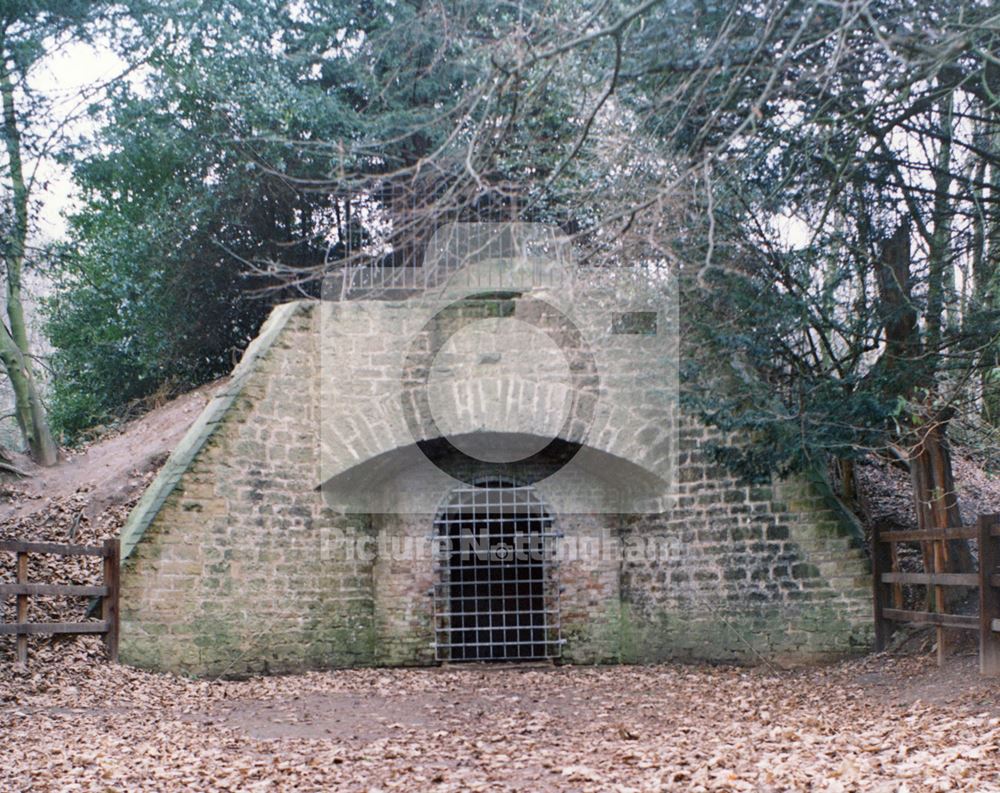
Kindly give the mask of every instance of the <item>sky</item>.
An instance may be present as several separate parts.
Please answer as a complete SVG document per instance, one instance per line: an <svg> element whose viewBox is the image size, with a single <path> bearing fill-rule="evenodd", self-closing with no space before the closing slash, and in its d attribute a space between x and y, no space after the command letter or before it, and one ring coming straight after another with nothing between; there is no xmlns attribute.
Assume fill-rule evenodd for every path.
<svg viewBox="0 0 1000 793"><path fill-rule="evenodd" d="M101 84L120 73L126 65L106 46L72 43L39 64L30 76L32 89L52 99L55 103L55 118L63 118L78 107L81 89ZM37 193L36 197L40 202L37 233L38 241L42 242L57 239L65 233L66 224L62 214L73 205L74 191L72 179L67 169L50 160L44 160L39 163L26 163L26 176L37 164L37 182L47 185L45 190ZM70 126L72 135L87 135L93 128L93 123L86 119L80 119Z"/></svg>

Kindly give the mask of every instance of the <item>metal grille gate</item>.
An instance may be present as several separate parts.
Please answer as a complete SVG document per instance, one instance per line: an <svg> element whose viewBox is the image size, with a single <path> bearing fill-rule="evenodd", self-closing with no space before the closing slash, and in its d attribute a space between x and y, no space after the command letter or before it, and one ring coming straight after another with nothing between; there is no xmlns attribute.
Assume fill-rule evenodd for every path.
<svg viewBox="0 0 1000 793"><path fill-rule="evenodd" d="M561 647L559 601L559 587L556 580L555 539L560 535L552 529L553 519L531 486L521 486L509 481L495 479L456 489L435 519L437 580L433 589L436 659L443 661L499 661L538 660L558 657Z"/></svg>

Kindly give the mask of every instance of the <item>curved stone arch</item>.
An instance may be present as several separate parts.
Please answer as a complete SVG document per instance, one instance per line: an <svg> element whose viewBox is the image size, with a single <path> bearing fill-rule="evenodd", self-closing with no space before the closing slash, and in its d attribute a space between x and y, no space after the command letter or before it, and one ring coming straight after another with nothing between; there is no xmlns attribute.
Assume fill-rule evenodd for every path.
<svg viewBox="0 0 1000 793"><path fill-rule="evenodd" d="M538 421L521 422L520 429L507 419L512 413L505 411L487 425L476 421L468 412L460 411L447 437L451 443L473 451L484 447L498 437L521 438L526 451L544 448L551 442L575 445L631 463L665 483L671 481L676 463L677 444L674 415L658 410L643 411L609 398L599 400L590 429L552 436L547 433L544 405L537 410ZM351 415L340 415L336 426L324 429L324 445L321 464L321 484L383 456L417 444L429 446L440 443L443 436L439 430L429 426L413 434L403 421L397 405L369 405L367 414L360 408ZM455 384L455 405L464 406L474 402L477 396L472 385ZM509 380L505 385L509 391L529 391L532 384ZM582 443L573 439L582 437Z"/></svg>

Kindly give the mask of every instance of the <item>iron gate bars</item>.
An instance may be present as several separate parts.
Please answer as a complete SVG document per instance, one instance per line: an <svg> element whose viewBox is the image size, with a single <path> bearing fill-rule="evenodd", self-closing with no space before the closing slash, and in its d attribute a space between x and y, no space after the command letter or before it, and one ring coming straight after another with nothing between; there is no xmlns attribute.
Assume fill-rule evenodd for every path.
<svg viewBox="0 0 1000 793"><path fill-rule="evenodd" d="M554 530L552 517L531 486L521 486L509 480L493 479L455 489L435 519L437 581L433 588L436 658L440 661L520 661L557 658L561 650L559 588L556 578L555 541L560 534Z"/></svg>

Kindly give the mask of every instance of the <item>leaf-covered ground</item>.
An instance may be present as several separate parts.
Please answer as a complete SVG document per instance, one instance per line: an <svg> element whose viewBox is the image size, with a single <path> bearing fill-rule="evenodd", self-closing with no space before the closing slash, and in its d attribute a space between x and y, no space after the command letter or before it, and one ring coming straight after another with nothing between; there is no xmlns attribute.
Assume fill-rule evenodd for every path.
<svg viewBox="0 0 1000 793"><path fill-rule="evenodd" d="M572 668L469 668L341 671L238 681L193 681L100 663L95 645L79 641L35 648L29 670L0 669L0 791L426 790L719 791L1000 791L1000 684L979 679L973 658L957 658L940 671L923 658L873 658L804 671L688 666Z"/></svg>
<svg viewBox="0 0 1000 793"><path fill-rule="evenodd" d="M31 663L26 673L13 668L13 639L0 636L0 791L402 790L737 791L1000 791L1000 683L981 680L972 657L959 658L940 671L924 659L879 657L800 672L696 666L512 669L359 670L253 680L196 682L104 664L95 640L31 640ZM38 472L33 479L0 486L0 537L95 543L115 534L167 450L195 416L199 404L177 401L92 446L61 467ZM873 499L885 529L914 523L904 474L881 467ZM31 558L31 581L54 583L98 583L101 573L97 561L40 556ZM958 464L956 470L971 513L999 508L997 479ZM87 599L31 598L31 619L42 621L81 620ZM0 557L0 580L13 581L13 554ZM0 610L10 620L14 603L8 597Z"/></svg>

